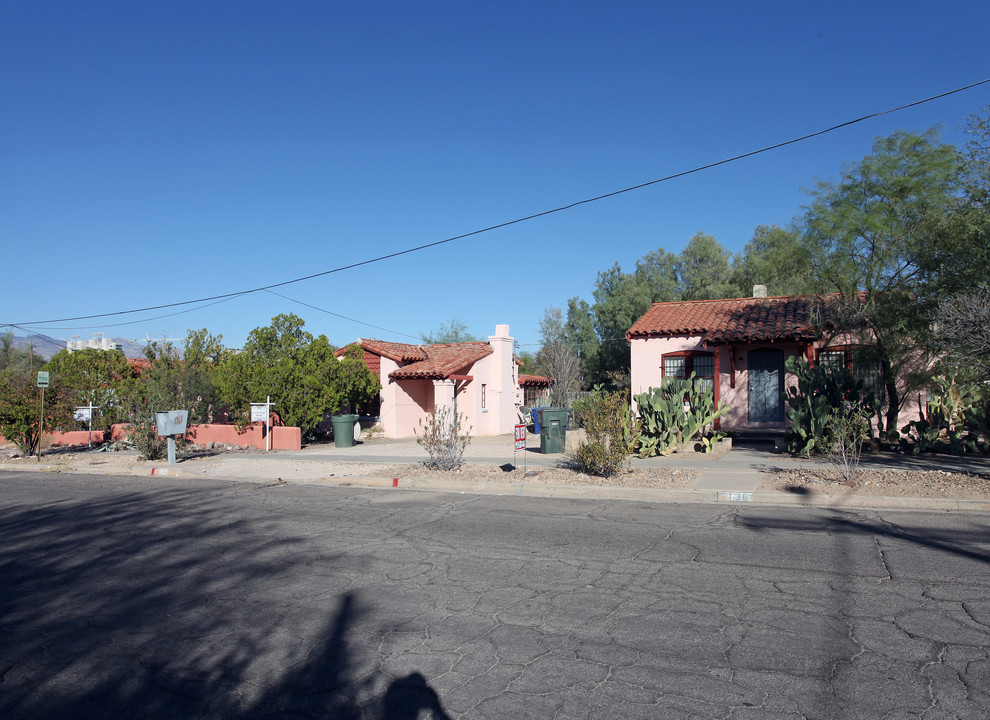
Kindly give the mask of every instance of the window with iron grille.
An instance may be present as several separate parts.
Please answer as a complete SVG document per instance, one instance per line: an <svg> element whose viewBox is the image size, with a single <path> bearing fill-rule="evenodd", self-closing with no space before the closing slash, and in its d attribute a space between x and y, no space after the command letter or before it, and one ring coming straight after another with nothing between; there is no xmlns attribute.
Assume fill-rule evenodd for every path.
<svg viewBox="0 0 990 720"><path fill-rule="evenodd" d="M867 390L875 393L880 391L880 365L868 347L844 346L819 350L817 354L817 366L832 372L847 372L863 382Z"/></svg>
<svg viewBox="0 0 990 720"><path fill-rule="evenodd" d="M696 385L701 391L714 392L714 353L692 352L663 355L662 360L662 377L686 379L694 372Z"/></svg>

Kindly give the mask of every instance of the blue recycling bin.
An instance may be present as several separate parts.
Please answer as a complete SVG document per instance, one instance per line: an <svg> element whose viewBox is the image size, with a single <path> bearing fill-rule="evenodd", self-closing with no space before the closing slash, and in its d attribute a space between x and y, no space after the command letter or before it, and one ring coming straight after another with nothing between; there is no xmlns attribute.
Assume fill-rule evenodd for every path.
<svg viewBox="0 0 990 720"><path fill-rule="evenodd" d="M532 408L531 411L534 423L534 431L536 434L540 434L541 430L542 411L547 408L541 407L537 408Z"/></svg>

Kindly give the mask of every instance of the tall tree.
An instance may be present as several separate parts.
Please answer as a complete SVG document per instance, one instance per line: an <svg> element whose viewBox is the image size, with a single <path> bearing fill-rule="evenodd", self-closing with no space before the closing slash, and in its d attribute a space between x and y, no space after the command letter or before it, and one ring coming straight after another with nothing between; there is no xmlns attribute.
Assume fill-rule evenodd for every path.
<svg viewBox="0 0 990 720"><path fill-rule="evenodd" d="M378 382L361 360L348 356L342 361L334 355L334 348L323 334L315 338L304 329L304 321L296 315L277 315L270 325L252 330L241 353L230 356L223 362L217 377L224 402L237 414L246 413L249 404L271 396L276 410L286 424L300 427L305 435L311 436L327 414L338 412L349 402L358 403L370 399L379 389Z"/></svg>
<svg viewBox="0 0 990 720"><path fill-rule="evenodd" d="M566 338L577 353L581 363L581 388L589 389L597 379L600 369L600 356L601 344L595 331L594 318L591 306L584 300L577 297L568 299L567 314L564 330Z"/></svg>
<svg viewBox="0 0 990 720"><path fill-rule="evenodd" d="M540 323L540 330L542 345L537 355L537 362L547 376L551 377L554 381L551 389L550 402L552 406L561 407L569 406L569 392L577 389L581 372L579 359L573 347L567 338L561 310L552 306L547 308Z"/></svg>
<svg viewBox="0 0 990 720"><path fill-rule="evenodd" d="M731 298L745 293L734 281L732 270L732 253L719 243L713 236L700 232L692 237L679 255L676 263L677 273L681 284L683 300L697 300Z"/></svg>
<svg viewBox="0 0 990 720"><path fill-rule="evenodd" d="M630 363L629 344L624 335L635 321L644 314L651 304L650 290L633 275L625 273L616 262L609 270L598 273L594 294L595 302L593 309L595 320L595 329L601 342L600 367L603 378L614 384L621 384L622 378L628 378Z"/></svg>
<svg viewBox="0 0 990 720"><path fill-rule="evenodd" d="M975 382L985 387L990 383L990 284L985 284L969 293L946 299L939 305L936 315L935 334L943 355L942 359L949 367L953 376Z"/></svg>
<svg viewBox="0 0 990 720"><path fill-rule="evenodd" d="M117 350L104 350L88 348L74 351L63 350L53 355L45 367L50 373L52 382L62 388L67 402L76 407L91 404L96 407L93 418L95 426L107 429L113 424L124 421L128 415L125 399L133 382L133 371L124 354Z"/></svg>
<svg viewBox="0 0 990 720"><path fill-rule="evenodd" d="M678 273L679 258L677 254L671 253L661 247L648 253L637 261L634 274L637 281L648 289L651 303L673 301L681 299L683 291Z"/></svg>
<svg viewBox="0 0 990 720"><path fill-rule="evenodd" d="M39 369L46 363L41 356L26 349L20 348L16 345L12 332L5 332L0 337L0 372L9 370L19 373L28 373L31 368Z"/></svg>
<svg viewBox="0 0 990 720"><path fill-rule="evenodd" d="M953 296L969 294L973 289L986 281L990 264L990 105L979 115L970 116L966 131L969 136L961 156L961 193L955 211L942 216L935 227L935 234L925 253L922 264L926 279L927 296L933 306Z"/></svg>
<svg viewBox="0 0 990 720"><path fill-rule="evenodd" d="M954 147L939 142L934 130L921 135L900 132L874 142L873 153L855 165L845 168L838 184L820 183L812 193L813 199L804 218L802 242L809 257L815 281L824 290L837 293L838 298L829 309L829 317L843 332L861 335L861 341L873 348L887 402L886 431L897 430L901 402L923 363L918 353L929 327L926 286L926 263L941 219L957 208L959 155Z"/></svg>
<svg viewBox="0 0 990 720"><path fill-rule="evenodd" d="M802 244L799 231L772 226L760 225L754 231L753 237L748 241L742 253L736 257L733 269L736 287L745 296L751 294L753 286L765 285L770 296L810 294L816 290L806 249Z"/></svg>
<svg viewBox="0 0 990 720"><path fill-rule="evenodd" d="M451 344L477 341L480 339L469 333L466 325L460 320L455 318L450 320L448 324L442 324L438 328L426 333L421 333L421 338L424 344Z"/></svg>

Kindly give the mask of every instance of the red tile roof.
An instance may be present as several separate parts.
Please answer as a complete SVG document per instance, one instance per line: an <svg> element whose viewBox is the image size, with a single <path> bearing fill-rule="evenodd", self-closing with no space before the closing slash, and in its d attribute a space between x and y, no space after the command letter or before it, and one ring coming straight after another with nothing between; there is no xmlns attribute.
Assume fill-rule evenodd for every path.
<svg viewBox="0 0 990 720"><path fill-rule="evenodd" d="M816 338L818 334L811 327L811 308L817 298L813 296L785 296L766 298L751 298L655 303L627 332L626 339L683 335L704 337L705 341L715 344L734 342L762 342L778 340L799 340Z"/></svg>
<svg viewBox="0 0 990 720"><path fill-rule="evenodd" d="M553 379L545 376L521 374L518 376L520 386L549 386L553 384Z"/></svg>
<svg viewBox="0 0 990 720"><path fill-rule="evenodd" d="M390 359L396 362L413 362L427 359L427 355L423 350L424 346L401 343L383 341L375 339L359 339L355 344L367 351ZM339 356L346 352L347 346L336 351L335 354Z"/></svg>
<svg viewBox="0 0 990 720"><path fill-rule="evenodd" d="M426 359L401 367L389 374L390 378L422 378L445 379L494 352L491 346L488 342L470 342L445 345L431 345L419 346L426 355Z"/></svg>
<svg viewBox="0 0 990 720"><path fill-rule="evenodd" d="M389 374L390 379L446 379L471 365L478 360L493 353L491 345L487 342L474 342L438 345L415 345L382 341L374 339L361 339L356 343L367 352L388 358L403 365Z"/></svg>

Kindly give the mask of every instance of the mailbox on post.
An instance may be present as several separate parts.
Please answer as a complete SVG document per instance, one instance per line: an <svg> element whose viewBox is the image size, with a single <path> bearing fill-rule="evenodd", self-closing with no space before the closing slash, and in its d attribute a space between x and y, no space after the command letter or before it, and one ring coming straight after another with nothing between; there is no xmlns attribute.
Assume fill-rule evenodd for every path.
<svg viewBox="0 0 990 720"><path fill-rule="evenodd" d="M168 464L175 464L176 445L175 440L175 436L185 435L187 426L188 410L172 410L174 411L158 412L155 413L157 431L159 436L167 436L168 440Z"/></svg>

